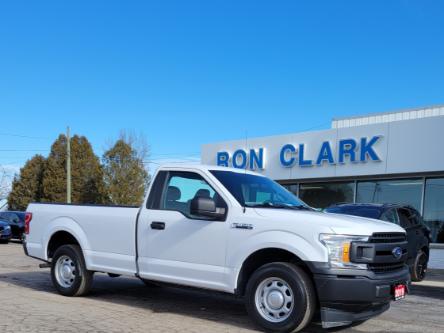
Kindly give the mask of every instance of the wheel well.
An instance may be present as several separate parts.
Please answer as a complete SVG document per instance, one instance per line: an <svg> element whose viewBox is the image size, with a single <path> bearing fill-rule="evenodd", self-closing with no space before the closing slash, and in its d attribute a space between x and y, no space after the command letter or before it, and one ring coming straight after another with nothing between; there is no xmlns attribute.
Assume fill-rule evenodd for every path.
<svg viewBox="0 0 444 333"><path fill-rule="evenodd" d="M47 250L48 258L52 258L55 252L60 246L65 245L71 244L72 245L80 245L76 238L71 234L69 232L63 231L59 231L52 235L50 240L48 244Z"/></svg>
<svg viewBox="0 0 444 333"><path fill-rule="evenodd" d="M312 274L310 270L306 264L298 257L294 254L286 250L281 249L277 248L268 248L259 250L251 254L244 262L240 271L238 278L236 292L237 295L242 296L245 294L246 286L251 275L260 267L268 263L277 262L287 262L296 264L306 271L306 272L312 279Z"/></svg>

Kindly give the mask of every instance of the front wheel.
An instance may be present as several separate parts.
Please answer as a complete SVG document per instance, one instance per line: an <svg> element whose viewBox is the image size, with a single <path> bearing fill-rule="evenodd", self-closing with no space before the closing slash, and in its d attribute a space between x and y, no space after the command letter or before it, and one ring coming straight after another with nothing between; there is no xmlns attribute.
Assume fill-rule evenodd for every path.
<svg viewBox="0 0 444 333"><path fill-rule="evenodd" d="M315 311L316 303L315 291L311 280L304 270L293 264L281 262L267 264L261 267L253 273L247 285L246 294L246 308L251 318L267 331L282 332L298 332L307 326L311 320Z"/></svg>
<svg viewBox="0 0 444 333"><path fill-rule="evenodd" d="M52 260L51 275L53 284L60 294L67 296L82 296L88 293L92 285L93 277L93 272L87 270L83 255L80 247L76 245L65 245L60 247L56 250Z"/></svg>
<svg viewBox="0 0 444 333"><path fill-rule="evenodd" d="M423 251L422 250L418 252L414 262L414 264L411 270L411 275L412 281L419 282L423 280L425 278L427 270L428 258L427 254Z"/></svg>

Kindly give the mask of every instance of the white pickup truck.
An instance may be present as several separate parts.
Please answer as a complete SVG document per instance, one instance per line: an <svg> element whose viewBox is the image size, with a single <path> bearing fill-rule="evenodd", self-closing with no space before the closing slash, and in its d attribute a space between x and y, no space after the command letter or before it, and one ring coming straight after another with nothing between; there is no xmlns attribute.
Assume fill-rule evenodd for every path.
<svg viewBox="0 0 444 333"><path fill-rule="evenodd" d="M310 323L315 313L319 314L324 328L346 325L356 321L362 321L388 310L391 301L403 298L407 292L410 281L408 269L405 264L407 243L404 230L395 224L369 219L314 211L277 183L261 175L243 170L211 166L175 164L161 167L156 174L143 205L139 208L83 205L45 204L30 203L26 217L25 254L50 263L53 285L64 296L82 296L91 288L94 272L104 272L113 275L135 276L147 283L168 283L220 291L244 297L249 316L267 331L292 332L301 330Z"/></svg>

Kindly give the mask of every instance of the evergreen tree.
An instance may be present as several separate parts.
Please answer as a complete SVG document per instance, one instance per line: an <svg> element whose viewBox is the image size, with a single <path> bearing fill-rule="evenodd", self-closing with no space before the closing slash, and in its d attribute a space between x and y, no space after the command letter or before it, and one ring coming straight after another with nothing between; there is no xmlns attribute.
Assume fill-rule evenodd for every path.
<svg viewBox="0 0 444 333"><path fill-rule="evenodd" d="M103 181L103 174L99 159L94 153L90 144L84 136L79 136L75 135L71 140L71 159L72 203L102 203L106 202L106 198L105 189ZM58 139L53 143L43 176L43 201L52 202L66 202L66 145L67 141L65 135L60 135Z"/></svg>
<svg viewBox="0 0 444 333"><path fill-rule="evenodd" d="M104 178L109 199L113 204L130 205L140 205L143 201L145 190L149 181L149 175L144 166L143 161L137 151L130 142L126 142L124 138L121 138L105 153L102 160L104 171Z"/></svg>
<svg viewBox="0 0 444 333"><path fill-rule="evenodd" d="M17 210L24 211L30 202L40 202L42 198L42 185L43 175L46 163L46 159L40 155L35 155L32 159L28 160L24 166L20 170L20 176L15 176L12 185L12 189L8 197L8 205L10 210Z"/></svg>

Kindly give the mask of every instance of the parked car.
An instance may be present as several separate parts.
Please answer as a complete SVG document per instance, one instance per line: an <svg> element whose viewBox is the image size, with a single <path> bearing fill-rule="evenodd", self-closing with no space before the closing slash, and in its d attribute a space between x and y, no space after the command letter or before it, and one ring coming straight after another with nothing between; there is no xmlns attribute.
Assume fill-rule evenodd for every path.
<svg viewBox="0 0 444 333"><path fill-rule="evenodd" d="M143 204L139 207L45 204L32 203L27 207L24 249L26 254L49 263L54 286L59 293L66 296L84 296L91 288L94 272L104 272L109 274L135 276L145 282L167 283L213 290L243 297L250 317L267 331L290 332L303 330L310 322L315 312L319 310L323 326L329 328L366 320L387 310L391 302L404 298L409 289L410 275L405 263L407 242L405 231L397 225L359 217L316 212L280 185L266 177L246 170L212 166L172 164L158 169Z"/></svg>
<svg viewBox="0 0 444 333"><path fill-rule="evenodd" d="M25 212L15 211L3 211L5 212L0 212L0 219L8 222L11 228L12 234L12 238L22 240L24 235L25 221Z"/></svg>
<svg viewBox="0 0 444 333"><path fill-rule="evenodd" d="M12 234L11 229L8 222L0 220L0 242L3 243L8 243L11 238Z"/></svg>
<svg viewBox="0 0 444 333"><path fill-rule="evenodd" d="M378 219L399 225L405 229L407 234L408 248L408 256L407 263L410 269L411 275L413 281L421 281L425 278L429 257L429 244L431 240L429 228L424 225L421 215L416 209L408 205L392 204L339 204L328 208L324 211L331 213L337 213Z"/></svg>

